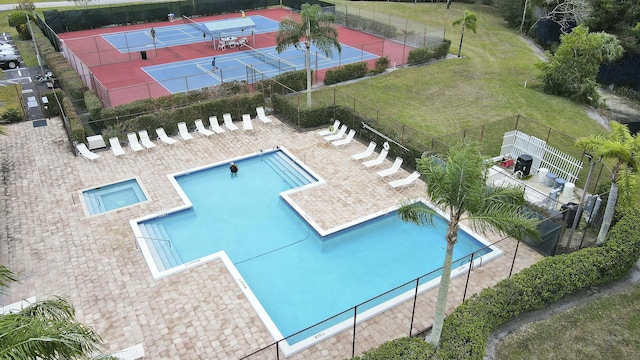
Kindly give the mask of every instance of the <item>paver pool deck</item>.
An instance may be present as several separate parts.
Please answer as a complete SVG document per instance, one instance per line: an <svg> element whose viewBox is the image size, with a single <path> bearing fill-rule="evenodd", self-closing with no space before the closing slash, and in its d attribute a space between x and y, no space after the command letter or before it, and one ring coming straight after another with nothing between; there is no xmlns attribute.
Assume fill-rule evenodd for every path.
<svg viewBox="0 0 640 360"><path fill-rule="evenodd" d="M101 157L93 162L74 156L60 119L48 119L48 126L36 127L30 122L6 125L7 136L0 136L0 158L2 162L2 201L0 262L15 272L20 282L12 285L0 299L1 306L34 296L42 300L52 295L68 296L75 307L78 319L94 328L103 338L106 344L104 351L110 353L143 343L147 359L237 359L275 342L221 261L213 261L157 281L153 280L129 224L129 220L182 205L180 198L169 182L166 175L222 161L279 145L287 149L326 180L328 184L293 195L294 200L322 227L327 229L399 204L409 199L426 196L424 183L396 192L375 174L351 159L350 155L363 151L366 146L360 143L338 150L312 131L300 132L277 120L270 124L255 123L252 132L239 131L206 137L194 133L194 139L169 146L161 144L149 151L134 153L125 147L126 154L117 158L109 151L99 151ZM78 198L77 191L137 176L150 195L150 201L127 208L93 217L86 217ZM357 326L356 355L387 340L408 335L412 306L410 302ZM472 271L467 297L509 275L516 242L508 239L497 246L506 254ZM348 330L288 358L293 359L342 359L351 357L352 331ZM413 332L423 329L431 324L436 295L435 288L420 296ZM513 271L518 271L543 258L538 253L521 244ZM452 281L448 304L450 311L462 301L466 277L460 276ZM275 349L251 357L257 359L275 359ZM392 159L387 159L384 168L390 167ZM500 239L486 236L491 242ZM401 177L410 173L403 169Z"/></svg>

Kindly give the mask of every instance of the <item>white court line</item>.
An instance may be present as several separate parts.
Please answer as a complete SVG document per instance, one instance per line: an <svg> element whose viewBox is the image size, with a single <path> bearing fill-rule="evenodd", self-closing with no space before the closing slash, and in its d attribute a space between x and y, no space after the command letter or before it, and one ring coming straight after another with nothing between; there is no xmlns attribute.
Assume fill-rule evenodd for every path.
<svg viewBox="0 0 640 360"><path fill-rule="evenodd" d="M203 66L198 63L195 63L196 67L202 70L208 75L221 82L222 82L221 78L216 75L215 75L214 71L211 71L207 69Z"/></svg>

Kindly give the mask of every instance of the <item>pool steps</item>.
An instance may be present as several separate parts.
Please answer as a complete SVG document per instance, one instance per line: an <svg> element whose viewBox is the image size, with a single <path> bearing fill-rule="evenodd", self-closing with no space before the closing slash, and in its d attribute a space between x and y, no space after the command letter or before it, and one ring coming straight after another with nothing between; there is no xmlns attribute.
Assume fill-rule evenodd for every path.
<svg viewBox="0 0 640 360"><path fill-rule="evenodd" d="M163 226L153 223L140 223L139 226L144 239L145 240L157 266L159 271L163 271L182 264L184 264L175 248L172 246L167 233Z"/></svg>
<svg viewBox="0 0 640 360"><path fill-rule="evenodd" d="M291 160L288 156L278 151L274 156L265 157L265 162L279 174L283 177L284 180L295 188L317 181L312 177L302 168L295 162Z"/></svg>

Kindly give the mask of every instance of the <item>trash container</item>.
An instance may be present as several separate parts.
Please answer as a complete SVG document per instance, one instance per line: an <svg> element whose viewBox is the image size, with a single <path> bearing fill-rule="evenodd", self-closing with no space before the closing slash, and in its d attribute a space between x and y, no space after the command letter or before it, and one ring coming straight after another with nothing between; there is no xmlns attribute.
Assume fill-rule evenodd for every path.
<svg viewBox="0 0 640 360"><path fill-rule="evenodd" d="M563 215L563 220L566 221L566 225L567 229L572 227L576 217L577 216L579 217L579 214L577 214L578 206L578 204L571 202L569 202L561 206L561 211ZM576 227L579 226L580 219L578 218L578 222L576 226Z"/></svg>
<svg viewBox="0 0 640 360"><path fill-rule="evenodd" d="M560 191L562 191L566 182L566 179L556 178L553 186L554 189L560 189Z"/></svg>
<svg viewBox="0 0 640 360"><path fill-rule="evenodd" d="M544 183L546 176L549 172L549 169L545 168L540 168L538 171L538 175L537 182L542 183Z"/></svg>
<svg viewBox="0 0 640 360"><path fill-rule="evenodd" d="M545 186L549 187L553 187L554 184L557 177L557 175L553 173L547 173L546 177L544 182Z"/></svg>
<svg viewBox="0 0 640 360"><path fill-rule="evenodd" d="M531 155L521 154L517 159L514 170L514 173L520 171L523 177L524 176L528 176L530 173L531 168L533 159Z"/></svg>
<svg viewBox="0 0 640 360"><path fill-rule="evenodd" d="M144 60L148 59L147 58L147 54L146 50L143 50L139 53L141 54L141 58Z"/></svg>

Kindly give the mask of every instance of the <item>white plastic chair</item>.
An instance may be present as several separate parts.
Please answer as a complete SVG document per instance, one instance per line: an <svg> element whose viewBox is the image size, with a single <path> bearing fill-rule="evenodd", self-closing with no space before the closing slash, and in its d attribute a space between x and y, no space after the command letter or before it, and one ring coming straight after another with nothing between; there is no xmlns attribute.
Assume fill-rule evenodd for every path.
<svg viewBox="0 0 640 360"><path fill-rule="evenodd" d="M371 141L368 146L366 150L363 152L352 155L351 158L355 160L360 160L368 157L372 155L377 145L374 141Z"/></svg>
<svg viewBox="0 0 640 360"><path fill-rule="evenodd" d="M388 150L384 149L380 152L380 153L378 157L375 159L364 162L363 165L368 168L377 166L383 163L386 158L388 154Z"/></svg>
<svg viewBox="0 0 640 360"><path fill-rule="evenodd" d="M323 136L323 137L326 136L330 135L335 134L339 131L340 124L340 120L335 120L333 124L333 125L330 126L329 129L323 130L318 132L318 135Z"/></svg>
<svg viewBox="0 0 640 360"><path fill-rule="evenodd" d="M146 149L150 149L155 147L156 146L150 139L147 130L140 130L139 133L140 139L142 144Z"/></svg>
<svg viewBox="0 0 640 360"><path fill-rule="evenodd" d="M86 159L90 161L92 161L100 157L101 156L90 151L84 143L77 143L76 147L80 154Z"/></svg>
<svg viewBox="0 0 640 360"><path fill-rule="evenodd" d="M225 113L224 115L223 113L223 118L225 126L231 131L234 131L240 129L234 124L233 123L232 118L230 114L231 113Z"/></svg>
<svg viewBox="0 0 640 360"><path fill-rule="evenodd" d="M345 139L339 140L332 142L333 145L337 147L343 146L347 146L352 143L352 141L356 133L356 131L355 129L351 129L347 135L347 136Z"/></svg>
<svg viewBox="0 0 640 360"><path fill-rule="evenodd" d="M204 124L203 124L201 119L196 119L194 123L195 123L196 128L196 132L200 133L200 134L208 137L214 134L214 132L205 128Z"/></svg>
<svg viewBox="0 0 640 360"><path fill-rule="evenodd" d="M258 107L256 107L257 118L264 123L270 123L273 121L267 117L264 110L264 107L260 106Z"/></svg>
<svg viewBox="0 0 640 360"><path fill-rule="evenodd" d="M127 133L127 137L129 142L129 146L134 152L143 151L144 149L139 142L137 136L135 132Z"/></svg>
<svg viewBox="0 0 640 360"><path fill-rule="evenodd" d="M242 117L243 126L243 130L247 131L249 130L253 130L253 126L251 120L251 116L248 114L243 114Z"/></svg>
<svg viewBox="0 0 640 360"><path fill-rule="evenodd" d="M392 167L377 172L377 176L378 175L384 179L384 178L392 176L396 174L399 170L403 162L403 158L399 157L397 157L394 162L392 166Z"/></svg>
<svg viewBox="0 0 640 360"><path fill-rule="evenodd" d="M118 138L116 137L112 137L108 139L110 140L109 141L113 154L117 157L125 154L125 152L121 146L121 145Z"/></svg>
<svg viewBox="0 0 640 360"><path fill-rule="evenodd" d="M171 145L177 143L177 141L176 140L169 137L167 135L165 131L162 127L156 129L156 132L158 136L158 140L168 145Z"/></svg>
<svg viewBox="0 0 640 360"><path fill-rule="evenodd" d="M209 118L210 126L211 130L217 134L220 134L225 132L225 131L220 125L218 122L217 116L210 116Z"/></svg>
<svg viewBox="0 0 640 360"><path fill-rule="evenodd" d="M411 185L415 186L418 179L421 175L418 171L414 171L414 172L405 178L396 180L387 183L393 188L393 189L398 190Z"/></svg>
<svg viewBox="0 0 640 360"><path fill-rule="evenodd" d="M181 122L177 124L179 132L179 134L183 141L185 141L193 139L193 137L189 132L185 122Z"/></svg>
<svg viewBox="0 0 640 360"><path fill-rule="evenodd" d="M336 141L334 140L339 140L345 135L347 130L347 126L346 124L342 124L342 125L336 134L331 135L324 137L325 140L329 142Z"/></svg>

